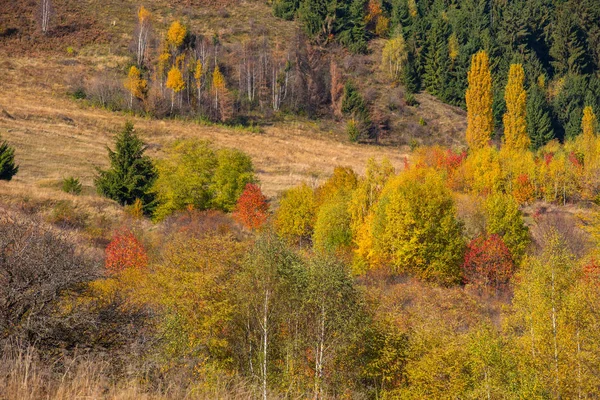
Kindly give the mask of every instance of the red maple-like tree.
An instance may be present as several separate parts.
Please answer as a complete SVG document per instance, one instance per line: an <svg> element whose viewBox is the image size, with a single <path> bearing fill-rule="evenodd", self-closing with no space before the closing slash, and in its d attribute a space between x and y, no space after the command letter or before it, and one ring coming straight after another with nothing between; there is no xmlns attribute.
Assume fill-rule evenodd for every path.
<svg viewBox="0 0 600 400"><path fill-rule="evenodd" d="M258 186L249 182L238 200L235 210L233 214L234 219L249 229L258 229L267 221L269 206L266 198L263 194Z"/></svg>
<svg viewBox="0 0 600 400"><path fill-rule="evenodd" d="M111 242L108 245L105 251L106 256L105 263L105 268L109 274L115 274L129 268L133 268L142 269L147 267L148 263L148 257L144 247L131 231L127 228L122 228L116 231Z"/></svg>
<svg viewBox="0 0 600 400"><path fill-rule="evenodd" d="M480 236L472 240L469 244L465 255L465 259L462 269L465 282L479 287L499 289L508 283L514 272L514 263L510 251L500 236L496 234L486 237Z"/></svg>

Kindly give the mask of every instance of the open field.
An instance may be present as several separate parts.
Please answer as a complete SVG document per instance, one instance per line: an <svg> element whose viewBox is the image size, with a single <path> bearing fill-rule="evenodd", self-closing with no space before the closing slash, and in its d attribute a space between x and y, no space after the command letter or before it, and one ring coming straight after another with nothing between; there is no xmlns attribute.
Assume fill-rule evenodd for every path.
<svg viewBox="0 0 600 400"><path fill-rule="evenodd" d="M80 178L85 186L91 187L96 167L104 167L107 163L106 145L111 145L113 135L128 119L133 121L149 147L151 156L161 157L163 148L177 139L194 138L212 140L218 147L233 147L245 151L252 157L264 190L270 196L274 196L286 188L303 181L314 183L328 176L336 165L351 166L361 174L369 157L389 158L396 168L401 168L406 154L398 148L361 145L346 143L329 134L321 132L316 124L309 121L286 123L263 127L261 134L221 127L202 126L192 122L172 120L150 120L80 105L65 95L66 89L61 83L61 78L77 72L83 65L68 65L58 57L42 59L30 58L12 58L0 64L4 78L0 84L0 110L6 110L0 116L0 135L15 147L20 170L14 179L15 183L34 189L43 186L50 186L71 175ZM6 193L6 187L14 183L0 185L0 191Z"/></svg>

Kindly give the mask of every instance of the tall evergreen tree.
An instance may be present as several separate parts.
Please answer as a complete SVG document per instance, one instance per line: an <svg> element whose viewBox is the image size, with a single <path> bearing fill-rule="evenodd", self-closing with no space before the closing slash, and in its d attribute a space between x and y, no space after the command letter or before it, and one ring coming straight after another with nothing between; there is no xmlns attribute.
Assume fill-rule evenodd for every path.
<svg viewBox="0 0 600 400"><path fill-rule="evenodd" d="M98 174L95 179L96 188L100 194L116 201L122 205L132 204L137 198L141 200L146 212L150 211L154 204L154 195L150 190L157 177L157 173L151 159L144 153L146 148L134 131L134 127L131 122L127 122L122 132L117 135L114 151L107 147L110 164L110 168L106 170L98 170Z"/></svg>
<svg viewBox="0 0 600 400"><path fill-rule="evenodd" d="M10 181L14 175L18 172L19 166L15 165L14 158L14 149L5 141L0 141L0 180Z"/></svg>
<svg viewBox="0 0 600 400"><path fill-rule="evenodd" d="M583 72L587 67L588 62L582 33L576 23L575 18L571 10L566 5L555 15L555 23L552 35L552 46L550 49L550 56L555 60L551 62L557 73L563 75L569 73L577 74Z"/></svg>
<svg viewBox="0 0 600 400"><path fill-rule="evenodd" d="M420 90L421 84L420 75L419 77L417 61L414 52L412 49L407 52L407 57L406 61L405 66L402 71L402 82L409 93L416 93Z"/></svg>
<svg viewBox="0 0 600 400"><path fill-rule="evenodd" d="M546 143L555 138L550 112L543 89L537 85L533 85L530 89L528 95L526 113L527 111L527 132L530 139L532 149L536 150L545 145Z"/></svg>
<svg viewBox="0 0 600 400"><path fill-rule="evenodd" d="M353 0L350 4L347 15L339 32L339 41L351 51L355 53L366 53L368 48L368 32L366 28L366 14L365 10L366 4L366 0Z"/></svg>
<svg viewBox="0 0 600 400"><path fill-rule="evenodd" d="M425 72L423 78L423 84L427 91L443 100L446 100L446 87L448 83L448 71L450 68L450 60L448 46L448 38L450 34L450 28L444 16L440 15L433 23L429 36L425 59Z"/></svg>

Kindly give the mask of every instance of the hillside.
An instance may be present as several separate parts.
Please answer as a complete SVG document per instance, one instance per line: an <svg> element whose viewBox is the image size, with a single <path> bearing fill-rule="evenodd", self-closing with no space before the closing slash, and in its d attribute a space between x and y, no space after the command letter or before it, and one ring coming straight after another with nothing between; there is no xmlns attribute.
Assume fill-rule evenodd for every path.
<svg viewBox="0 0 600 400"><path fill-rule="evenodd" d="M437 0L150 0L23 0L0 5L0 400L62 399L237 399L543 399L597 398L600 391L600 106L598 5L592 0L441 1Z"/></svg>
<svg viewBox="0 0 600 400"><path fill-rule="evenodd" d="M272 196L302 181L317 183L330 174L336 165L351 166L359 173L363 172L368 158L389 158L397 168L401 168L407 155L408 142L461 144L461 134L465 126L464 112L441 103L427 94L416 95L421 107L416 108L403 105L402 88L389 88L378 67L379 47L375 42L372 56L347 56L339 49L336 56L341 63L356 62L369 68L353 72L353 76L371 91L373 109L387 109L389 102L395 102L398 108L390 113L390 128L382 137L382 146L348 144L342 133L343 123L333 120L317 121L304 118L270 122L260 128L261 133L169 120L158 121L115 113L88 106L70 98L67 94L74 82L93 78L94 74L109 70L121 70L128 62L128 48L134 28L137 2L57 2L53 6L57 9L57 25L73 27L73 40L58 28L46 38L35 29L35 2L14 3L8 13L4 13L0 24L5 30L0 50L6 55L16 52L20 56L5 58L1 66L5 78L1 81L0 108L7 112L0 115L0 135L19 148L16 156L22 170L14 181L29 188L57 189L62 178L70 176L80 177L89 195L95 168L106 165L105 146L109 144L114 131L126 120L131 119L146 140L153 155L160 157L162 147L179 138L192 137L208 139L220 146L240 148L252 156L265 193ZM274 18L269 7L259 2L243 2L227 7L187 7L183 4L171 7L165 2L155 1L148 5L154 16L155 30L166 29L172 18L180 17L195 29L207 35L217 34L225 45L235 46L256 32L267 36L276 45L290 40L297 28L294 24ZM65 45L73 46L74 54L69 54ZM427 122L427 126L418 125L421 117ZM93 29L96 36L88 34Z"/></svg>

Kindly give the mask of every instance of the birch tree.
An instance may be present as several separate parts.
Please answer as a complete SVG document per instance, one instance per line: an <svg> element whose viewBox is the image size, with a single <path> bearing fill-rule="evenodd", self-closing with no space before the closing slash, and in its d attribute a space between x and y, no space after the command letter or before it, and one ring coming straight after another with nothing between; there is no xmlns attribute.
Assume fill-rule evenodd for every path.
<svg viewBox="0 0 600 400"><path fill-rule="evenodd" d="M54 13L54 9L51 0L40 0L40 25L42 33L45 35L49 32L50 27L51 19Z"/></svg>
<svg viewBox="0 0 600 400"><path fill-rule="evenodd" d="M148 45L151 28L151 13L145 8L141 6L138 12L138 23L135 34L136 57L136 61L138 66L142 66L146 58L146 54Z"/></svg>

